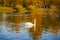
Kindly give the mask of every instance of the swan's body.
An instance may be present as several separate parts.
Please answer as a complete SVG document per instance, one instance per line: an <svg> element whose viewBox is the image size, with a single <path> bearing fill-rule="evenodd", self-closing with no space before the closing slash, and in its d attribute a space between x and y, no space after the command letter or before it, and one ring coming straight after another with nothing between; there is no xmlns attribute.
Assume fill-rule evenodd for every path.
<svg viewBox="0 0 60 40"><path fill-rule="evenodd" d="M25 22L27 23L20 23L19 26L22 27L27 28L31 28L35 25L30 22Z"/></svg>

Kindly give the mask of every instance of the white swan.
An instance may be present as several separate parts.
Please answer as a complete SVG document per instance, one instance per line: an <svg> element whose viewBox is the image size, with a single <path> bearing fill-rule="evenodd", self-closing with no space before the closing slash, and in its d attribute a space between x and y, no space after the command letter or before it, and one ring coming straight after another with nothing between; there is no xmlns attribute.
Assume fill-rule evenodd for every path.
<svg viewBox="0 0 60 40"><path fill-rule="evenodd" d="M19 26L22 27L27 28L31 28L35 25L30 22L26 22L24 23L20 23Z"/></svg>
<svg viewBox="0 0 60 40"><path fill-rule="evenodd" d="M35 25L30 22L26 22L25 25L25 27L30 28L31 28Z"/></svg>
<svg viewBox="0 0 60 40"><path fill-rule="evenodd" d="M34 24L31 22L26 22L18 24L18 26L26 28L30 28L34 27L34 31L36 27L36 19L34 19Z"/></svg>

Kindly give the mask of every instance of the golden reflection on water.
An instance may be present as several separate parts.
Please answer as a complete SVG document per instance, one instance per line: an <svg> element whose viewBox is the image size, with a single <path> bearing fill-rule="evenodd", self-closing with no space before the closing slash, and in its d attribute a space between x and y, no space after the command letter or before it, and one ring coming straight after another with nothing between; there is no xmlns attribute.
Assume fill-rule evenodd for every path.
<svg viewBox="0 0 60 40"><path fill-rule="evenodd" d="M17 32L18 30L19 32L21 27L17 25L14 25L17 24L24 22L32 22L34 25L34 19L36 19L36 26L34 30L34 27L33 27L28 30L31 36L32 35L31 37L34 39L32 40L37 40L38 37L42 35L43 31L43 30L47 32L49 31L55 35L57 34L60 28L60 18L58 18L59 13L58 15L58 11L60 10L60 9L56 8L58 7L53 4L50 5L50 8L38 8L41 6L41 7L45 4L43 3L42 2L44 1L40 1L36 3L36 1L32 0L32 4L29 5L27 9L23 7L22 6L23 3L20 2L22 4L20 4L19 5L19 1L16 0L15 2L16 7L18 8L18 12L14 13L16 12L10 13L4 13L6 14L6 18L4 20L4 14L3 16L4 12L2 13L0 13L1 17L0 15L0 23L5 22L3 21L10 23L15 23L15 24L10 24L13 26L10 26L12 29L13 30ZM6 1L4 0L6 6L12 6L14 3L13 1L11 5L7 3L9 3L9 1L8 0ZM19 16L11 16L12 15L21 15ZM48 1L45 3L47 6L47 3L50 3ZM10 16L8 16L9 14ZM22 8L22 9L21 10L21 8ZM29 9L29 10L28 11L28 9ZM3 9L3 11L4 11L4 10ZM9 28L10 27L8 27L8 28Z"/></svg>
<svg viewBox="0 0 60 40"><path fill-rule="evenodd" d="M49 10L47 10L47 9L45 10L44 8L43 10L42 9L37 9L37 10L42 10L40 15L40 11L37 11L35 12L34 10L33 12L29 12L27 17L25 16L25 17L23 17L24 15L23 16L6 16L5 21L9 23L15 23L15 24L18 24L22 22L31 22L34 23L34 19L36 19L36 27L35 27L35 30L34 27L30 28L28 31L30 32L31 35L32 35L33 40L37 40L38 37L42 35L43 31L42 30L45 30L47 32L48 30L51 31L51 33L53 33L55 35L58 33L58 29L60 28L59 26L60 26L59 24L60 24L57 19L55 14L52 14L52 16L46 12L46 14L45 15L46 17L43 17L43 15L44 15L45 11L49 11ZM12 24L12 26L11 26L12 29L15 30L16 32L20 30L20 26L17 25L14 25ZM0 17L1 20L0 21L2 21L3 22L3 16ZM51 19L48 18L50 16ZM45 28L45 29L42 29ZM45 10L45 11L44 10ZM27 13L26 14L27 14ZM2 14L3 15L3 14ZM7 14L6 14L7 15ZM32 33L32 34L31 34Z"/></svg>

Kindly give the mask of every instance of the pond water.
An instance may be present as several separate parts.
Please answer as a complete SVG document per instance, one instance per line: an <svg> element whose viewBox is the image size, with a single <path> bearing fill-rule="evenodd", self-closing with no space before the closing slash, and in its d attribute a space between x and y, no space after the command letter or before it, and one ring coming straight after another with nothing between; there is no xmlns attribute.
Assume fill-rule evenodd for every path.
<svg viewBox="0 0 60 40"><path fill-rule="evenodd" d="M40 25L42 24L40 24L41 21L40 20L42 20L42 16L39 15L37 15L38 17L35 18L38 19L37 21L35 19L36 23L35 22L33 22L34 21L33 17L31 18L31 16L29 16L29 14L27 14L27 16L24 16L25 14L23 16L25 17L20 17L21 15L20 16L14 16L15 14L12 15L12 16L10 15L10 16L8 16L6 14L0 14L1 16L0 16L0 40L60 40L60 29L59 28L60 28L60 26L56 26L56 27L41 27ZM25 25L25 27L22 27L18 25L18 23L21 23L21 22L24 23L24 22L27 22L26 24L28 24L28 22L31 22L31 23L29 23L29 25L27 25L29 27L29 25L31 26L32 25L31 23L34 23L38 25L35 25L37 27L35 28L36 30L35 31L33 27L30 29L30 28L25 28L27 26L25 24L21 26L24 26ZM16 24L13 24L16 23ZM41 18L39 19L39 18ZM45 17L44 17L45 18ZM33 19L33 20L32 19ZM22 21L21 21L22 20ZM31 20L32 20L32 21ZM38 24L37 23L38 23ZM31 25L30 24L31 24ZM42 31L42 32L41 31Z"/></svg>
<svg viewBox="0 0 60 40"><path fill-rule="evenodd" d="M10 27L7 28L5 24L4 23L4 22L0 24L0 40L33 40L33 39L30 35L29 30L24 28L19 28L21 29L17 32L14 30L10 29ZM36 40L60 40L60 32L59 30L57 34L55 34L51 33L53 32L47 31L47 32L44 30L43 29L42 35L38 37L38 39ZM9 26L11 26L10 24Z"/></svg>

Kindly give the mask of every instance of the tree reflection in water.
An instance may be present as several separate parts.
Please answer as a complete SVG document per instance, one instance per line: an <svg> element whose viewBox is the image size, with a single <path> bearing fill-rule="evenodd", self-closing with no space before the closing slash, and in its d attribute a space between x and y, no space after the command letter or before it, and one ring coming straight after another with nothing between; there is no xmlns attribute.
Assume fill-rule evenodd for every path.
<svg viewBox="0 0 60 40"><path fill-rule="evenodd" d="M23 37L22 40L25 40L26 39L28 40L31 39L31 40L55 40L54 38L56 37L57 38L57 35L59 38L60 36L58 36L58 35L60 35L60 34L58 33L60 29L60 11L59 11L60 9L58 9L56 3L55 4L52 4L50 3L52 1L48 0L47 3L46 0L45 0L45 2L42 0L42 2L41 1L37 1L37 2L36 1L33 1L30 4L28 2L26 3L26 2L23 1L24 3L21 2L19 3L18 1L16 2L16 0L15 0L15 3L13 2L10 4L10 2L9 1L6 1L4 0L5 1L5 4L6 6L13 7L13 3L17 9L18 8L18 10L20 12L16 13L14 12L14 13L8 13L8 14L6 14L6 18L3 18L4 17L3 14L0 14L1 16L0 16L0 24L1 26L0 26L0 30L2 32L1 34L7 34L5 36L9 36L12 37L12 38L14 39L14 38L17 38L18 40L21 39L20 37ZM34 24L34 19L36 19L36 27L33 26L32 28L25 28L18 25L20 23L30 22ZM15 16L15 15L19 15L19 16ZM24 5L24 4L27 4L27 5ZM28 7L25 7L25 6L28 6ZM8 16L8 15L11 15L11 16ZM13 17L12 15L14 15ZM25 37L26 35L27 37ZM27 39L28 37L29 39ZM48 2L48 1L50 1ZM22 7L20 8L20 7ZM30 37L32 37L30 38ZM24 38L26 38L24 39ZM44 3L43 2L44 2ZM53 3L54 3L54 2ZM8 3L9 3L9 4ZM21 3L21 4L20 3ZM28 4L27 3L28 3ZM45 4L44 3L45 3ZM23 6L22 6L23 5ZM46 5L47 5L47 6ZM24 6L24 7L23 7ZM22 8L22 9L21 9ZM27 11L27 12L26 11ZM5 23L4 23L5 22ZM2 31L1 30L2 30ZM8 37L9 38L9 37ZM14 37L14 38L13 38ZM48 37L48 38L47 38ZM59 39L58 40L59 40Z"/></svg>
<svg viewBox="0 0 60 40"><path fill-rule="evenodd" d="M22 17L22 16L7 16L5 20L7 22L5 23L5 27L8 32L12 31L11 32L16 32L16 33L20 33L21 28L22 30L27 30L29 34L28 35L30 35L31 38L33 38L33 40L38 40L39 38L42 38L43 33L47 33L48 34L47 32L51 32L52 34L49 34L49 35L53 35L54 36L58 34L58 30L60 27L59 27L60 25L59 25L59 22L57 21L56 14L54 18L52 13L52 16L50 14L48 14L48 12L49 10L47 9L46 10L44 9L41 11L42 14L39 13L40 11L39 12L31 12L28 14L29 16L27 16L27 17L26 16L25 17ZM22 27L22 28L19 26L17 24L21 23L21 22L32 22L34 24L34 19L36 19L36 27L35 27L35 30L34 27L30 28L30 29L26 29ZM2 16L0 17L1 20L0 21L2 21L0 24L4 21L2 20L3 19ZM43 10L47 11L47 12L44 12ZM51 19L52 17L55 19ZM44 13L47 13L44 15ZM45 16L45 17L42 17ZM38 13L36 14L36 13ZM39 9L40 10L40 9ZM3 15L3 14L2 14ZM7 14L6 14L7 15ZM26 17L26 18L25 18ZM24 18L24 19L23 18ZM54 21L53 21L54 20ZM4 24L3 24L4 25ZM45 31L45 32L44 32ZM42 40L43 40L43 39Z"/></svg>

